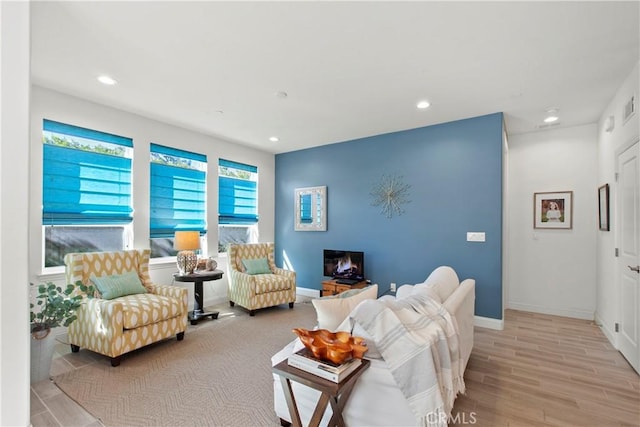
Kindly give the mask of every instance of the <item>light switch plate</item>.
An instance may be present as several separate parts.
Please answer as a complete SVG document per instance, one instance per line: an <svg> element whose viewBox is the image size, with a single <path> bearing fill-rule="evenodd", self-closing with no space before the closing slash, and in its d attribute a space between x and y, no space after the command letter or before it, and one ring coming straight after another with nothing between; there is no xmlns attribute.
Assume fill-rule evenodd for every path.
<svg viewBox="0 0 640 427"><path fill-rule="evenodd" d="M484 242L486 241L485 234L484 232L467 232L467 241L472 242Z"/></svg>

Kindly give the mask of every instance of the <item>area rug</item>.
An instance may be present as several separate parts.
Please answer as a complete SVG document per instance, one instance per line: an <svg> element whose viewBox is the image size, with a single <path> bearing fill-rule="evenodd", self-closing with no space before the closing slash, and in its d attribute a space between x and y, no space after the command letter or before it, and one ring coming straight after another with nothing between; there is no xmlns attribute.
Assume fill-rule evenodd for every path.
<svg viewBox="0 0 640 427"><path fill-rule="evenodd" d="M316 324L315 311L310 303L297 303L292 311L285 305L257 311L253 318L241 309L227 309L218 319L201 321L197 326L189 326L183 341L172 339L151 345L123 356L121 366L113 368L107 357L94 357L95 361L85 366L54 377L54 382L61 390L107 426L276 426L280 424L273 408L273 381L270 357L295 338L292 327L312 328ZM88 350L63 356L72 363Z"/></svg>

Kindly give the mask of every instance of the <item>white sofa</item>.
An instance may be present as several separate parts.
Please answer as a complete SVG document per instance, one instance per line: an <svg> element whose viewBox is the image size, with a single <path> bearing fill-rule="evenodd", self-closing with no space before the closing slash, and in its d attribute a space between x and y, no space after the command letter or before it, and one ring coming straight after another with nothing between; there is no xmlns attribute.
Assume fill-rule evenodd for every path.
<svg viewBox="0 0 640 427"><path fill-rule="evenodd" d="M366 426L415 426L421 425L391 373L384 358L371 358L371 365L360 377L343 411L343 415L346 425L351 427ZM443 266L436 269L423 284L411 285L404 285L398 288L395 298L402 299L416 292L421 292L428 287L428 292L438 300L442 301L442 305L457 322L462 373L466 367L473 345L473 335L475 296L475 280L467 279L460 283L455 271L449 267ZM295 399L303 425L308 425L310 419L319 397L320 392L293 381L292 385ZM283 425L289 425L291 419L279 377L274 374L274 408ZM274 366L294 352L303 347L302 343L296 339L272 357L272 362ZM332 412L329 406L320 425L327 425ZM394 298L390 296L384 296L378 299ZM435 424L446 425L446 422Z"/></svg>

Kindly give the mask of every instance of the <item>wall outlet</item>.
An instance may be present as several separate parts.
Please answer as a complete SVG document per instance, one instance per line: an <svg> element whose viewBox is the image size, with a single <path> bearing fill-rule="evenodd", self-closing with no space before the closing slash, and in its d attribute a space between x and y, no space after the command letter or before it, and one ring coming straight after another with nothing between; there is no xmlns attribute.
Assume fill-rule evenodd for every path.
<svg viewBox="0 0 640 427"><path fill-rule="evenodd" d="M396 291L396 283L390 283L390 292L391 292L395 293Z"/></svg>

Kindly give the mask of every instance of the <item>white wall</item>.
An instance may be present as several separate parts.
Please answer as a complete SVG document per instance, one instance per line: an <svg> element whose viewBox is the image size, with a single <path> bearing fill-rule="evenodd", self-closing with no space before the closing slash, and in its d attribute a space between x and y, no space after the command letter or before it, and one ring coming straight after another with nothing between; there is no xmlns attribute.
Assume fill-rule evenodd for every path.
<svg viewBox="0 0 640 427"><path fill-rule="evenodd" d="M639 84L640 79L639 66L638 63L622 84L602 115L598 125L598 185L610 184L610 208L611 232L598 231L597 236L597 306L596 319L613 344L617 346L614 324L620 321L618 317L619 309L619 278L615 270L616 260L614 253L617 229L615 205L616 189L615 176L616 151L625 145L632 142L640 133L640 113L636 112L625 124L622 120L623 106L634 93L636 100L636 109L639 105L638 99L640 95ZM605 122L610 115L614 117L614 129L610 132L605 132Z"/></svg>
<svg viewBox="0 0 640 427"><path fill-rule="evenodd" d="M260 241L274 241L275 155L191 131L116 109L33 85L31 111L31 145L29 226L32 231L29 241L30 279L36 283L51 280L57 282L65 281L63 274L42 275L42 235L41 216L42 194L42 122L43 118L133 138L134 144L134 158L133 162L134 248L149 248L149 146L151 142L207 155L208 166L207 183L207 232L208 255L217 258L220 269L226 272L226 259L217 255L218 241L218 187L217 166L219 157L258 166L259 176L258 199L259 229ZM208 305L227 300L227 282L226 275L222 280L204 283L204 303ZM176 267L174 262L162 263L152 260L150 270L151 278L158 284L171 284ZM189 302L193 306L193 283L175 283L189 289Z"/></svg>
<svg viewBox="0 0 640 427"><path fill-rule="evenodd" d="M0 2L0 195L0 298L0 426L20 426L29 425L29 362L30 346L28 304L28 254L27 250L28 222L25 214L28 210L29 120L29 2Z"/></svg>
<svg viewBox="0 0 640 427"><path fill-rule="evenodd" d="M597 165L597 126L593 124L576 127L509 136L509 186L508 191L509 213L507 219L509 223L508 245L510 249L508 267L507 308L587 319L593 319L596 306L596 279L597 187L596 171ZM573 191L573 230L533 229L533 193L538 192Z"/></svg>

